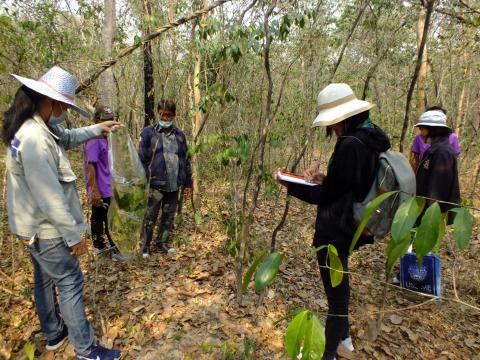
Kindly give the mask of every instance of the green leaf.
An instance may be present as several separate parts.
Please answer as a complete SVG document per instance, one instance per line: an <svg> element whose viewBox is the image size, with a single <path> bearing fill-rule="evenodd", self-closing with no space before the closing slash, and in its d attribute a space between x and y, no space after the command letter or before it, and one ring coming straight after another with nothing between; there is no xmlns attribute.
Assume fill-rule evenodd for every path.
<svg viewBox="0 0 480 360"><path fill-rule="evenodd" d="M35 345L29 342L28 343L24 345L23 350L25 353L28 360L32 360L34 359L35 349Z"/></svg>
<svg viewBox="0 0 480 360"><path fill-rule="evenodd" d="M455 208L450 210L456 214L453 224L453 234L456 240L458 248L462 250L467 246L471 238L472 234L474 219L470 212L464 208Z"/></svg>
<svg viewBox="0 0 480 360"><path fill-rule="evenodd" d="M392 222L391 233L393 241L399 242L404 239L406 235L410 232L413 227L418 216L418 203L415 197L408 198L408 200L401 204L395 214Z"/></svg>
<svg viewBox="0 0 480 360"><path fill-rule="evenodd" d="M307 310L304 310L297 314L288 327L285 336L285 345L287 353L291 359L297 359L301 351L302 355L301 359L306 360L321 359L323 355L325 347L325 336L324 329L317 317L311 312Z"/></svg>
<svg viewBox="0 0 480 360"><path fill-rule="evenodd" d="M391 272L395 263L400 257L405 255L410 245L411 241L411 234L409 231L401 241L397 242L393 241L393 239L388 243L386 252L387 256L387 269L388 273L392 273Z"/></svg>
<svg viewBox="0 0 480 360"><path fill-rule="evenodd" d="M302 344L305 334L305 326L307 321L309 310L304 310L295 316L289 325L286 332L285 337L285 345L287 353L292 359L296 359L301 349Z"/></svg>
<svg viewBox="0 0 480 360"><path fill-rule="evenodd" d="M343 277L343 265L339 257L338 258L338 253L336 249L333 245L329 244L328 249L329 267L330 267L329 271L332 285L332 287L335 287L342 283Z"/></svg>
<svg viewBox="0 0 480 360"><path fill-rule="evenodd" d="M317 317L312 313L310 311L307 317L307 322L305 328L305 335L302 354L302 360L321 360L325 349L325 334L324 329Z"/></svg>
<svg viewBox="0 0 480 360"><path fill-rule="evenodd" d="M244 277L242 285L242 291L245 293L247 290L248 286L255 271L260 263L264 258L266 254L266 250L258 254L257 255L254 260L252 264L247 271Z"/></svg>
<svg viewBox="0 0 480 360"><path fill-rule="evenodd" d="M440 247L447 231L446 225L448 213L444 213L443 215L442 213L442 219L440 222L439 227L439 231L437 241L432 251L433 252L438 254L440 249Z"/></svg>
<svg viewBox="0 0 480 360"><path fill-rule="evenodd" d="M194 217L194 221L196 226L200 226L201 225L203 220L202 221L202 216L197 212L195 212Z"/></svg>
<svg viewBox="0 0 480 360"><path fill-rule="evenodd" d="M140 36L136 35L134 37L134 45L136 45L137 46L142 44L142 38Z"/></svg>
<svg viewBox="0 0 480 360"><path fill-rule="evenodd" d="M359 225L358 226L351 243L349 251L352 253L358 240L362 234L366 225L372 214L378 207L381 203L391 196L398 193L398 191L390 191L392 192L387 192L377 197L368 203L367 208L366 206L365 212Z"/></svg>
<svg viewBox="0 0 480 360"><path fill-rule="evenodd" d="M279 252L273 252L266 257L261 264L255 276L255 287L256 291L261 291L271 284L278 272L280 265L284 259L284 255Z"/></svg>
<svg viewBox="0 0 480 360"><path fill-rule="evenodd" d="M419 263L419 267L423 266L423 257L429 253L435 246L437 242L439 234L440 224L442 220L442 216L440 208L438 202L434 202L426 211L422 218L420 226L419 226L415 240L415 246L417 257Z"/></svg>
<svg viewBox="0 0 480 360"><path fill-rule="evenodd" d="M311 253L313 255L317 253L319 251L323 249L328 247L328 245L322 245L314 249Z"/></svg>

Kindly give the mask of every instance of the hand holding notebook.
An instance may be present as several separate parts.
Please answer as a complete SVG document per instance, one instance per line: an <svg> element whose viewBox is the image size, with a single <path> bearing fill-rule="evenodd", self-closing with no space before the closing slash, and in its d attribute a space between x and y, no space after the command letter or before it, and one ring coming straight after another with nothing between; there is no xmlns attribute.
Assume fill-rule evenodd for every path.
<svg viewBox="0 0 480 360"><path fill-rule="evenodd" d="M280 169L276 171L276 178L277 180L289 183L293 183L308 186L313 186L317 185L317 184L310 182L305 179L305 177L291 173L289 173Z"/></svg>

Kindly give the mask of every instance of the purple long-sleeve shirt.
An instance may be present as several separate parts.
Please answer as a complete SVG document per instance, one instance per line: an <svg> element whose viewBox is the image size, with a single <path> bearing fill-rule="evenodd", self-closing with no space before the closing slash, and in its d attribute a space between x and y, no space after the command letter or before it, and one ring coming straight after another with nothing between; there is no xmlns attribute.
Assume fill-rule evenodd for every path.
<svg viewBox="0 0 480 360"><path fill-rule="evenodd" d="M419 134L417 134L413 142L411 149L412 152L419 155L419 160L423 160L422 159L426 151L430 148L430 144L424 142L422 136ZM460 145L458 140L458 136L453 132L452 132L449 137L449 142L456 157L457 156L458 157L461 151Z"/></svg>

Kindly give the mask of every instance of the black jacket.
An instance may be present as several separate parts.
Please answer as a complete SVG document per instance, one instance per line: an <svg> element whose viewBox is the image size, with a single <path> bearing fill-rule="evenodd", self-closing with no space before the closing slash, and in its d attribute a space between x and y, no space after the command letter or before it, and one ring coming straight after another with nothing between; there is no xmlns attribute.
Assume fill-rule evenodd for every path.
<svg viewBox="0 0 480 360"><path fill-rule="evenodd" d="M429 198L458 204L460 201L460 194L458 173L457 164L457 159L454 153L447 136L437 142L433 143L424 155L416 173L417 191L417 196L424 196ZM440 203L441 212L447 211L455 206L448 204ZM434 201L432 200L427 200L425 209ZM449 224L452 223L453 216L449 213Z"/></svg>
<svg viewBox="0 0 480 360"><path fill-rule="evenodd" d="M146 175L150 182L150 186L160 188L166 185L167 179L167 173L164 155L163 154L163 143L160 134L163 130L158 124L145 127L141 132L139 148L139 156L146 173ZM178 128L174 126L172 131L174 131L178 146L179 169L178 174L178 185L188 188L192 186L192 173L186 138L185 134Z"/></svg>
<svg viewBox="0 0 480 360"><path fill-rule="evenodd" d="M349 127L353 130L348 130L343 136L338 139L330 161L326 177L322 185L312 186L305 186L293 184L288 184L288 193L293 196L309 203L318 205L315 232L313 244L316 247L326 244L333 244L340 253L347 253L356 228L353 218L353 202L363 200L367 194L374 180L378 163L378 154L389 149L390 145L389 139L383 131L375 125L366 128L360 124ZM361 239L360 243L371 242L371 239Z"/></svg>

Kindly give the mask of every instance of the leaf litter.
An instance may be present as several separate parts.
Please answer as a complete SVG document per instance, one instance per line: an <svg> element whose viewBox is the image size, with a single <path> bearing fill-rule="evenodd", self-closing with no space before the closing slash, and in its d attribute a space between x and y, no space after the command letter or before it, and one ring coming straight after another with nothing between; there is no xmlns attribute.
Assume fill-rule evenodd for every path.
<svg viewBox="0 0 480 360"><path fill-rule="evenodd" d="M325 320L327 305L315 258L309 255L315 214L314 209L297 201L293 201L285 228L278 235L279 250L286 255L278 276L269 288L261 306L257 307L258 296L250 283L243 306L237 304L233 260L227 252L227 240L220 222L214 215L227 211L226 205L216 200L222 191L227 194L228 190L217 187L203 195L202 213L204 221L200 230L196 226L188 208L184 216L185 220L176 235L188 240L188 245L179 245L171 255L154 254L148 260L129 263L114 263L106 257L84 256L81 261L85 277L85 301L87 313L102 344L120 347L127 359L225 359L228 354L239 360L247 344L254 344L254 359L287 359L283 338L293 310L306 307L317 314L321 322ZM480 313L449 302L435 303L386 315L374 341L368 341L369 324L375 323L380 302L385 261L385 242L380 241L357 251L350 260L351 286L350 324L356 359L474 359L480 351ZM29 259L21 244L6 239L0 259L1 270L16 281L1 277L1 286L11 292L0 291L0 358L23 357L23 347L28 343L34 344L39 359L70 359L74 354L73 347L67 343L54 353L44 351L45 343L34 308L32 286L33 276ZM480 306L480 264L477 260L480 253L480 242L473 242L465 253L457 256L457 290L464 301ZM273 229L281 215L272 202L265 200L260 204L254 228L252 246L267 247ZM424 299L411 299L398 289L387 292L386 310L397 310L421 303ZM453 256L445 250L442 254L442 278L445 297L453 298L452 272Z"/></svg>

